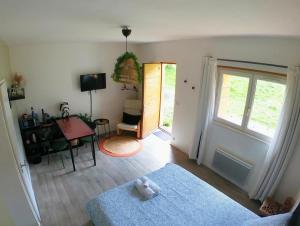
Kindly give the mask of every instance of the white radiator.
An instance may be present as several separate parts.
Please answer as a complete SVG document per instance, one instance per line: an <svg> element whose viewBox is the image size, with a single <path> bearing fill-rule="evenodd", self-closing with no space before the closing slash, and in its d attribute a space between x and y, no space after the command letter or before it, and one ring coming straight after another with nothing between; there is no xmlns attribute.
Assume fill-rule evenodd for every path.
<svg viewBox="0 0 300 226"><path fill-rule="evenodd" d="M215 152L212 164L212 167L221 175L235 184L241 187L244 185L253 166L250 164L225 151L219 148L217 148Z"/></svg>

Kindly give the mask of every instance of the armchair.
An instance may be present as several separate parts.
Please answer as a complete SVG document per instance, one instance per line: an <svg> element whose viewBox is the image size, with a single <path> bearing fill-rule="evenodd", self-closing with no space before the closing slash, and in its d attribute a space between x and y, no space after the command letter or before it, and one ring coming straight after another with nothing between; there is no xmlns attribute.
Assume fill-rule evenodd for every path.
<svg viewBox="0 0 300 226"><path fill-rule="evenodd" d="M141 100L133 99L126 99L124 105L123 120L122 122L117 124L117 134L120 135L122 130L129 131L133 131L137 133L137 138L140 138L141 134L141 117L142 105Z"/></svg>

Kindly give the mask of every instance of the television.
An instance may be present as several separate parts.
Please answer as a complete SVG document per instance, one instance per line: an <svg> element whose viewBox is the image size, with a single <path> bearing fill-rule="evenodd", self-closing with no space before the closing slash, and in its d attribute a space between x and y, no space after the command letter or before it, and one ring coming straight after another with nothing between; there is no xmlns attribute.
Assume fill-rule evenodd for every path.
<svg viewBox="0 0 300 226"><path fill-rule="evenodd" d="M80 75L80 82L81 92L95 90L101 89L105 89L106 87L106 74L104 73L97 73L95 74L90 74Z"/></svg>

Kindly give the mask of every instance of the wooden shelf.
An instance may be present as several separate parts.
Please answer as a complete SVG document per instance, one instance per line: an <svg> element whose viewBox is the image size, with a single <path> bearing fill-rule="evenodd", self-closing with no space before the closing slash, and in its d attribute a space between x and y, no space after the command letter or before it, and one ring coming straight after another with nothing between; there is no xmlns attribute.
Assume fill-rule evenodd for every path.
<svg viewBox="0 0 300 226"><path fill-rule="evenodd" d="M25 92L24 88L9 88L7 89L8 93L8 96L10 101L25 99ZM19 94L21 95L18 95Z"/></svg>
<svg viewBox="0 0 300 226"><path fill-rule="evenodd" d="M25 99L25 96L10 96L9 99L11 101L23 99Z"/></svg>

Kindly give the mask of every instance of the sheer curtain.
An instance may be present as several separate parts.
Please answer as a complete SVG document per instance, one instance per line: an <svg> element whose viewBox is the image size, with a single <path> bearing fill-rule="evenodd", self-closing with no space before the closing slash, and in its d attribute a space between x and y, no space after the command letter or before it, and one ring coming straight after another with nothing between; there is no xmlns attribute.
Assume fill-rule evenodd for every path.
<svg viewBox="0 0 300 226"><path fill-rule="evenodd" d="M198 105L196 129L193 146L189 153L189 157L193 159L197 159L197 163L199 164L202 162L204 151L206 140L208 124L212 119L214 106L216 86L216 72L217 60L212 57L204 57L203 62L203 71L201 79L200 88L200 95Z"/></svg>
<svg viewBox="0 0 300 226"><path fill-rule="evenodd" d="M300 132L300 66L295 68L289 68L287 78L287 89L285 101L281 115L280 121L278 124L277 130L275 134L266 156L259 180L251 190L249 194L250 198L251 198L263 201L266 197L272 195L278 184L286 168L295 148L296 143L299 138Z"/></svg>

